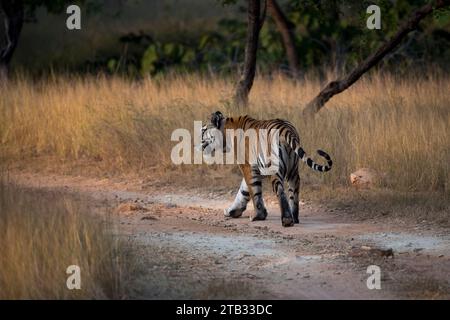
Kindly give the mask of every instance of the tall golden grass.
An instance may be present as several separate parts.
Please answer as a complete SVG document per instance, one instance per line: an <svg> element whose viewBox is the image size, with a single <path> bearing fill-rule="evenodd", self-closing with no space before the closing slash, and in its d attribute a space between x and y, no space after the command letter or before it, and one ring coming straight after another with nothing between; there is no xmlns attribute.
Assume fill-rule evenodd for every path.
<svg viewBox="0 0 450 320"><path fill-rule="evenodd" d="M112 235L112 221L90 214L87 206L57 194L38 193L5 186L0 182L0 299L90 299L125 298L128 293L127 281L131 280L136 269L129 249L122 240ZM66 283L69 274L65 272L70 265L80 266L81 290L68 290Z"/></svg>
<svg viewBox="0 0 450 320"><path fill-rule="evenodd" d="M204 77L193 75L174 75L159 79L150 79L134 82L115 77L66 78L58 77L37 83L25 78L13 81L0 90L0 139L1 161L5 163L18 160L38 161L40 156L52 156L69 162L84 159L91 160L98 166L116 172L145 170L149 167L175 168L171 165L170 152L175 143L170 141L171 132L178 127L193 130L193 120L206 120L211 112L221 110L229 115L237 115L230 106L229 102L233 92L234 80L215 77ZM335 165L330 173L322 176L305 171L306 181L345 185L351 172L362 167L369 167L388 175L382 185L395 189L419 191L450 191L450 78L429 73L416 77L412 76L404 78L380 74L367 75L348 90L332 99L314 119L302 119L301 109L320 89L323 84L315 80L293 81L282 76L261 77L256 80L250 96L251 104L247 113L257 118L285 118L291 120L299 130L304 147L311 155L320 147L332 155Z"/></svg>

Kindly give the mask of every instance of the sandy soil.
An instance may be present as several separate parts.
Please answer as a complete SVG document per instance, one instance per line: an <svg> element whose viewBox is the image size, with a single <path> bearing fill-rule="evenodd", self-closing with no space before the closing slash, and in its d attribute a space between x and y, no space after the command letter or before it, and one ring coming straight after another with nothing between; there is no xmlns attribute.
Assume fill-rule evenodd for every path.
<svg viewBox="0 0 450 320"><path fill-rule="evenodd" d="M53 176L42 176L34 174L14 173L9 178L11 182L23 187L56 190L76 195L97 203L101 206L114 209L119 226L117 233L132 240L146 270L135 280L136 292L131 298L157 299L183 298L187 299L216 298L246 299L251 298L298 299L402 299L407 298L450 299L450 236L448 231L428 225L416 225L407 221L394 223L388 219L380 220L353 221L344 211L336 210L332 212L325 211L319 205L300 203L300 224L289 228L281 227L278 207L274 197L266 196L269 215L266 221L250 222L248 216L252 210L251 205L242 218L228 220L224 219L222 212L231 202L234 195L201 194L192 192L179 193L174 187L165 187L162 191L150 186L144 187L135 181L86 179L81 177ZM366 283L369 276L366 271L369 264L381 267L381 290L368 290Z"/></svg>

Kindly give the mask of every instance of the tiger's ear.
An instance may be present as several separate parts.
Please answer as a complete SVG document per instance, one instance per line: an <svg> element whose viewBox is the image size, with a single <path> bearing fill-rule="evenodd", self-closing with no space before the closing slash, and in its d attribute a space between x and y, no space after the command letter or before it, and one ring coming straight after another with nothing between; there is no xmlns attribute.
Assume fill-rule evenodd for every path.
<svg viewBox="0 0 450 320"><path fill-rule="evenodd" d="M222 121L224 118L223 114L219 111L217 111L211 114L211 122L216 128L220 129Z"/></svg>

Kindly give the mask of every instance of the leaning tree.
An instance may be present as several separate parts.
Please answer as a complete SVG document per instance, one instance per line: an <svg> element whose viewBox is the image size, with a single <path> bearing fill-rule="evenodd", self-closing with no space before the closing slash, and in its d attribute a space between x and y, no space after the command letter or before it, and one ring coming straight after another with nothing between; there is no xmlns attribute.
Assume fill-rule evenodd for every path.
<svg viewBox="0 0 450 320"><path fill-rule="evenodd" d="M380 62L389 52L393 51L408 34L417 28L420 22L434 11L450 5L450 0L436 0L430 2L413 12L409 18L403 22L396 33L388 40L384 43L373 53L358 65L352 71L342 78L328 83L319 93L319 94L308 103L303 111L304 115L309 116L313 115L319 111L333 96L342 92L347 89L359 79L365 73Z"/></svg>
<svg viewBox="0 0 450 320"><path fill-rule="evenodd" d="M247 34L245 50L245 58L240 79L237 85L234 100L236 107L239 109L248 105L248 96L253 84L255 74L259 32L264 20L266 7L274 20L278 29L282 36L288 60L290 64L291 70L298 70L299 58L295 49L294 42L293 26L282 12L276 0L268 0L264 1L264 9L261 10L261 1L257 0L246 0L247 6ZM416 29L421 21L435 11L450 6L450 0L432 0L413 12L400 26L397 32L374 52L361 62L349 73L343 77L329 83L320 91L318 95L307 104L303 111L304 115L312 115L318 112L333 96L342 92L347 89L359 79L368 71L382 60L386 55L394 50L410 32ZM222 3L235 3L237 0L222 0ZM334 5L337 5L336 1L332 1ZM261 18L261 11L265 12Z"/></svg>
<svg viewBox="0 0 450 320"><path fill-rule="evenodd" d="M293 77L297 77L299 74L299 57L295 43L295 36L294 32L295 26L287 17L276 0L267 0L267 9L277 28L281 36L286 54L286 56L289 66L289 71Z"/></svg>

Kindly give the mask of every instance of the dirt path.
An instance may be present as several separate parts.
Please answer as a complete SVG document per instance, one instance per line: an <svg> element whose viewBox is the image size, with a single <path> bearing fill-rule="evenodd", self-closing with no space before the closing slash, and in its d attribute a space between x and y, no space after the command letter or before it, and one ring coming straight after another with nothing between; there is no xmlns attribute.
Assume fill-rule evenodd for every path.
<svg viewBox="0 0 450 320"><path fill-rule="evenodd" d="M269 214L267 221L251 222L247 218L252 208L242 218L227 220L223 218L222 212L232 200L232 196L219 196L188 193L177 193L172 189L157 191L151 188L144 191L135 181L112 181L60 176L42 176L24 173L11 175L10 181L20 186L61 191L90 198L104 206L116 208L120 234L132 239L145 266L145 272L136 282L136 288L140 288L132 298L225 298L346 299L434 298L450 299L450 236L448 232L407 224L393 224L388 221L368 221L352 222L342 211L325 212L317 206L301 203L300 224L290 228L282 228L275 199L270 197L267 202ZM366 273L368 265L378 265L381 269L381 290L369 290L365 282L370 275Z"/></svg>

